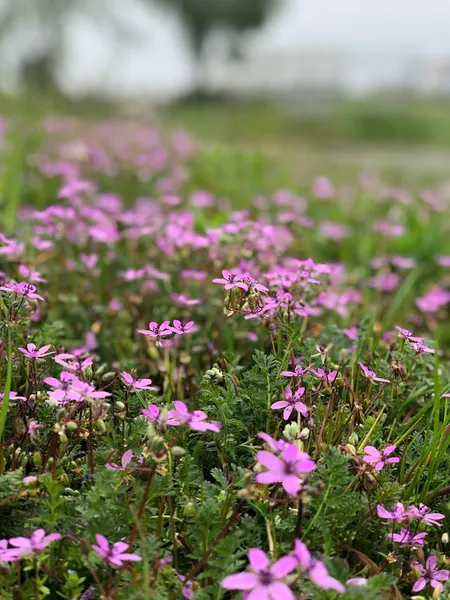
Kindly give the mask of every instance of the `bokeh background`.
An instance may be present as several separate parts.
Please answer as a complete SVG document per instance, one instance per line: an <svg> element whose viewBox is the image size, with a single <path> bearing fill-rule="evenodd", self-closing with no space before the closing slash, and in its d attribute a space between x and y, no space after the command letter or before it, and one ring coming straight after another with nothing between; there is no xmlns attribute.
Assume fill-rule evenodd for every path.
<svg viewBox="0 0 450 600"><path fill-rule="evenodd" d="M450 152L450 5L447 0L379 0L375 3L352 0L123 0L0 0L0 110L30 116L39 112L70 111L98 116L131 115L153 112L161 122L186 127L203 143L224 143L261 149L296 167L304 162L322 164L324 157L338 166L355 165L361 168L403 168L441 171L447 168Z"/></svg>

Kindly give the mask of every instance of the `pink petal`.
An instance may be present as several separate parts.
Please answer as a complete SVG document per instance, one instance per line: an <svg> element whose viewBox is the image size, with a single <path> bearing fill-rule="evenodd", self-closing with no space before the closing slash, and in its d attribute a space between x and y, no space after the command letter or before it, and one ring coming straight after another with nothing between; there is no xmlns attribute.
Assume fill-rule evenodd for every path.
<svg viewBox="0 0 450 600"><path fill-rule="evenodd" d="M96 534L95 538L100 548L106 551L109 551L109 544L106 538L101 534Z"/></svg>
<svg viewBox="0 0 450 600"><path fill-rule="evenodd" d="M277 578L282 578L289 574L289 573L295 569L297 562L294 556L284 556L272 565L270 570L272 575L273 575Z"/></svg>
<svg viewBox="0 0 450 600"><path fill-rule="evenodd" d="M282 474L284 471L284 464L282 460L273 454L267 451L262 450L257 453L257 458L258 462L268 469L269 469L275 473Z"/></svg>
<svg viewBox="0 0 450 600"><path fill-rule="evenodd" d="M283 413L283 418L284 420L288 420L290 417L293 409L292 405L286 407Z"/></svg>
<svg viewBox="0 0 450 600"><path fill-rule="evenodd" d="M284 477L283 476L282 483L283 487L288 494L296 494L300 490L301 484L299 478L294 475L288 475Z"/></svg>
<svg viewBox="0 0 450 600"><path fill-rule="evenodd" d="M288 406L288 402L284 401L278 401L271 405L271 409L280 409L284 408Z"/></svg>
<svg viewBox="0 0 450 600"><path fill-rule="evenodd" d="M251 590L255 588L258 584L258 579L256 575L252 573L245 573L245 572L228 576L223 580L221 584L222 588L226 589L235 590Z"/></svg>
<svg viewBox="0 0 450 600"><path fill-rule="evenodd" d="M272 600L295 600L295 597L293 593L287 585L281 582L274 582L268 586L269 598Z"/></svg>
<svg viewBox="0 0 450 600"><path fill-rule="evenodd" d="M251 548L248 553L248 558L251 566L254 571L258 572L265 569L269 566L270 562L265 552L260 549L256 548Z"/></svg>
<svg viewBox="0 0 450 600"><path fill-rule="evenodd" d="M380 456L380 453L375 447L371 446L365 446L363 451L370 455L372 455L378 457Z"/></svg>
<svg viewBox="0 0 450 600"><path fill-rule="evenodd" d="M269 590L267 587L263 586L258 586L246 596L245 600L277 600L273 596L269 595Z"/></svg>
<svg viewBox="0 0 450 600"><path fill-rule="evenodd" d="M275 483L281 481L282 475L282 473L275 473L272 471L267 471L262 473L258 473L256 476L256 481L261 484L270 484Z"/></svg>

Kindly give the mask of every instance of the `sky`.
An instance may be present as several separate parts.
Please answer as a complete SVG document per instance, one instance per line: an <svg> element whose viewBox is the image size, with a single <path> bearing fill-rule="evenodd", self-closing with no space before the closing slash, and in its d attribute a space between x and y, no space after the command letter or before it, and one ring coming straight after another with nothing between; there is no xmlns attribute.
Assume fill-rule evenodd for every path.
<svg viewBox="0 0 450 600"><path fill-rule="evenodd" d="M282 0L282 8L263 28L246 39L245 48L251 59L262 61L262 57L278 57L273 66L274 74L286 60L293 61L305 52L323 54L345 61L346 65L342 78L346 86L361 89L396 80L404 71L406 65L419 57L450 57L450 0L286 0ZM190 87L195 71L195 66L187 50L187 41L181 24L173 15L159 8L144 12L135 0L110 0L110 5L132 32L132 44L119 44L100 22L77 16L69 25L64 64L60 78L66 90L74 94L101 89L111 94L136 96L142 94L154 97L171 96ZM214 67L216 77L227 76L218 60Z"/></svg>

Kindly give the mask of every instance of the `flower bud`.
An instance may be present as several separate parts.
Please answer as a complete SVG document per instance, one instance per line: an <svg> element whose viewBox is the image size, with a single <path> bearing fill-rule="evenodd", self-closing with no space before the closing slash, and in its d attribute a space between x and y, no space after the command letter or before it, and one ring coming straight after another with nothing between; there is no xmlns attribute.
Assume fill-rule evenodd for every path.
<svg viewBox="0 0 450 600"><path fill-rule="evenodd" d="M69 421L65 424L65 428L69 431L76 431L78 428L78 424L75 422L73 421Z"/></svg>
<svg viewBox="0 0 450 600"><path fill-rule="evenodd" d="M35 466L35 467L39 469L42 465L42 455L39 451L35 451L33 455L33 462Z"/></svg>
<svg viewBox="0 0 450 600"><path fill-rule="evenodd" d="M66 445L68 443L68 439L67 436L64 431L63 431L59 433L59 438L60 442L62 445Z"/></svg>
<svg viewBox="0 0 450 600"><path fill-rule="evenodd" d="M300 440L304 440L303 441L308 439L310 435L310 430L307 428L303 428L301 432L300 433Z"/></svg>
<svg viewBox="0 0 450 600"><path fill-rule="evenodd" d="M448 544L449 540L449 535L448 533L444 533L441 538L441 542L445 545Z"/></svg>
<svg viewBox="0 0 450 600"><path fill-rule="evenodd" d="M296 422L294 421L295 422L288 423L285 427L283 431L283 437L284 437L289 440L293 440L296 439L298 431L298 427Z"/></svg>
<svg viewBox="0 0 450 600"><path fill-rule="evenodd" d="M120 401L117 401L114 406L117 411L121 412L125 410L125 408L126 408L124 403Z"/></svg>
<svg viewBox="0 0 450 600"><path fill-rule="evenodd" d="M183 514L186 516L195 516L197 511L196 510L195 504L192 502L188 502L185 506L183 510Z"/></svg>
<svg viewBox="0 0 450 600"><path fill-rule="evenodd" d="M25 468L28 462L28 455L24 453L21 458L20 461L20 467Z"/></svg>
<svg viewBox="0 0 450 600"><path fill-rule="evenodd" d="M178 446L174 446L171 450L172 455L175 456L182 456L186 454L186 452L184 448Z"/></svg>
<svg viewBox="0 0 450 600"><path fill-rule="evenodd" d="M103 420L104 419L97 419L94 425L98 432L99 431L101 433L105 433L106 431L106 426Z"/></svg>
<svg viewBox="0 0 450 600"><path fill-rule="evenodd" d="M108 372L104 374L101 379L102 382L107 384L112 382L116 377L116 373L114 372Z"/></svg>

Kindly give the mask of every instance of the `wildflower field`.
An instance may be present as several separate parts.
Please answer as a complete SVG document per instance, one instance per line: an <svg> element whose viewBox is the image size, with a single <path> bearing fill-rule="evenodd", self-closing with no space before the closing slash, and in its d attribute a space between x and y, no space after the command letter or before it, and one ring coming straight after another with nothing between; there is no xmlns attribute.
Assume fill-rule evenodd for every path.
<svg viewBox="0 0 450 600"><path fill-rule="evenodd" d="M184 131L160 129L153 121L77 121L65 118L48 118L25 127L6 120L1 123L0 234L0 599L124 600L293 600L449 598L450 436L449 308L450 302L450 190L443 177L405 177L401 181L363 173L350 180L322 172L296 178L286 174L283 165L256 152L202 146Z"/></svg>

